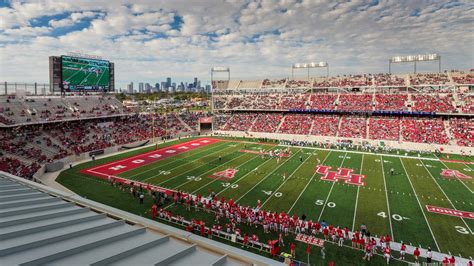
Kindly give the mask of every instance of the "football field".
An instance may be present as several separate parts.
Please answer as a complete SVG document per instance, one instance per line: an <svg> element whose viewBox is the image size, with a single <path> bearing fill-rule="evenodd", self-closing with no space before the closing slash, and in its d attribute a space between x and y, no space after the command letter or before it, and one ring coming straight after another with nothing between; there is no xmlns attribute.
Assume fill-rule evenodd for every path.
<svg viewBox="0 0 474 266"><path fill-rule="evenodd" d="M474 166L469 162L473 158L465 158L466 162L443 160L436 158L422 158L351 151L298 147L290 147L267 143L246 142L237 140L199 139L162 149L161 153L151 152L92 168L92 175L110 175L151 184L168 189L206 196L213 192L220 198L231 199L242 205L256 207L259 199L263 209L306 217L314 221L324 220L329 224L347 227L351 230L359 230L361 224L365 224L373 236L390 235L395 242L401 242L467 258L474 257L474 216ZM280 150L281 157L268 155Z"/></svg>
<svg viewBox="0 0 474 266"><path fill-rule="evenodd" d="M63 63L62 69L63 81L68 83L72 85L95 86L109 86L109 67L105 65L96 64L93 60L91 63L83 62L76 62L68 61Z"/></svg>

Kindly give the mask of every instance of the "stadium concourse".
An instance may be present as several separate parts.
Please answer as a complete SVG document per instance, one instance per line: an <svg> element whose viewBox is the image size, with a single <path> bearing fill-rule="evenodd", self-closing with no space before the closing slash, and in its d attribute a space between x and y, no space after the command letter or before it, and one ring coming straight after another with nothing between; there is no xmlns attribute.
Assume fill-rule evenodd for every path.
<svg viewBox="0 0 474 266"><path fill-rule="evenodd" d="M261 165L246 169L238 167L250 163L266 163L267 155L283 162L271 171L279 171L284 180L280 187L308 160L312 165L306 168L314 170L314 154L309 155L296 146L313 146L322 148L327 157L317 159L323 162L332 151L331 147L355 149L360 162L364 161L365 152L378 151L385 154L393 150L414 160L427 153L470 160L474 150L474 98L471 91L474 84L474 72L449 71L442 73L416 74L411 75L367 74L298 80L286 78L278 79L213 81L212 112L189 112L153 114L127 108L112 95L60 96L1 96L0 101L0 170L18 176L39 181L48 167L59 161L65 163L66 170L61 174L63 184L72 190L78 189L85 193L102 189L113 196L129 192L143 203L144 190L159 192L159 196L146 197L147 211L139 214L150 216L150 206L162 198L172 202L162 210L153 209L151 215L175 226L184 226L188 231L233 242L252 247L252 252L276 255L272 242L260 242L251 231L238 233L222 228L207 227L199 221L204 214L196 214L196 219L185 219L184 214L172 215L168 209L182 201L187 207L192 205L206 213L213 211L221 214L209 214L217 219L240 217L264 226L263 220L275 223L270 229L280 234L285 231L285 222L292 234L301 229L321 226L311 235L322 234L326 241L342 239L340 246L347 246L346 240L354 245L347 247L348 256L359 256L362 248L370 254L376 245L365 245L370 239L353 228L346 230L322 226L319 219L309 226L307 221L291 216L266 215L249 207L254 200L245 198L252 188L235 196L245 202L241 205L211 197L191 193L203 188L213 192L212 187L192 188L182 192L178 191L218 166L221 161L247 159L215 173L212 178L219 181L227 175L250 174ZM212 116L214 133L227 136L275 140L288 144L284 151L264 146L266 150L245 142L228 140L212 142L208 148L189 149L193 143L179 141L173 149L164 145L160 152L172 151L170 156L154 152L153 146L147 148L159 162L147 161L141 157L127 163L114 165L118 172L97 172L96 155L117 151L125 146L137 147L157 138L161 139L199 134L199 119ZM144 163L160 163L162 159L184 173L165 180L160 180L169 169L164 167L159 176L144 177L146 172L139 168L123 173L121 169L130 165ZM375 236L373 240L386 253L404 251L412 256L407 260L401 256L395 262L412 262L416 246L408 245L402 248L401 244ZM464 258L457 257L440 248L432 252L434 260L441 261L447 256L466 263L471 250L458 247ZM116 162L130 160L144 151L139 149L131 152L103 158L104 167ZM351 172L360 165L343 172L326 172L347 180L351 185L363 183L361 175ZM335 151L343 160L332 162L334 168L342 167L348 154L347 150ZM470 173L452 173L472 194L470 181L461 181L459 176L471 178ZM193 156L201 152L197 160L205 160L197 166L179 156ZM84 189L84 181L77 181L77 177L96 183L97 187ZM202 165L211 169L198 174L186 173ZM420 257L430 256L427 245L420 249ZM255 176L255 188L265 180L261 174ZM148 182L128 178L128 174L145 178ZM208 161L202 158L219 153L218 157ZM181 165L189 163L190 169L180 169ZM269 191L268 200L273 197L275 190ZM289 161L288 169L278 169ZM220 146L227 141L231 144L224 148ZM438 245L431 231L434 241L426 242ZM312 237L311 244L320 243ZM180 146L184 152L175 152ZM384 262L383 256L375 259ZM439 163L439 158L429 158ZM461 219L468 229L468 223ZM308 242L309 237L300 240Z"/></svg>

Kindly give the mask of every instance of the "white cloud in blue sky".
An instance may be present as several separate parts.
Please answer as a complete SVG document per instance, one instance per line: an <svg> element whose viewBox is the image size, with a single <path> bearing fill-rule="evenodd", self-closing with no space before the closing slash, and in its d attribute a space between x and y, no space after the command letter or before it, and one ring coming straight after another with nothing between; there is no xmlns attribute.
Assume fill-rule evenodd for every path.
<svg viewBox="0 0 474 266"><path fill-rule="evenodd" d="M213 66L230 66L232 77L247 78L283 77L290 75L290 65L295 62L326 61L330 64L331 74L368 73L387 72L387 58L396 55L438 53L442 56L442 68L447 69L468 69L474 67L474 1L324 1L314 0L246 1L242 0L140 1L82 1L78 0L0 1L0 81L25 82L48 82L48 56L65 54L69 51L79 51L89 54L99 55L114 62L116 66L116 86L124 88L129 81L159 82L168 76L178 79L190 80L195 76L207 81L209 77L209 69ZM410 67L396 67L397 71L410 72ZM435 70L437 66L428 64L424 68Z"/></svg>

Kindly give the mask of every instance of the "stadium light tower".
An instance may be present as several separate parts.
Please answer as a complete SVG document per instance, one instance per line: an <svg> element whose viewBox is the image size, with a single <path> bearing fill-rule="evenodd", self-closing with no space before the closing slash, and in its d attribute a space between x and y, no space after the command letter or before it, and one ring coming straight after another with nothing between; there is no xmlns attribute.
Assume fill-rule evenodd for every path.
<svg viewBox="0 0 474 266"><path fill-rule="evenodd" d="M309 79L310 73L310 69L313 68L326 68L327 70L327 76L329 76L329 66L327 62L320 62L318 63L312 62L310 63L296 63L292 65L292 79L294 79L294 70L297 69L307 69L308 81Z"/></svg>
<svg viewBox="0 0 474 266"><path fill-rule="evenodd" d="M414 64L414 72L416 75L416 66L417 62L428 61L438 61L439 73L441 72L441 56L437 54L427 54L423 55L419 55L401 56L396 56L389 59L389 72L391 75L391 65L395 63L409 63L413 62Z"/></svg>
<svg viewBox="0 0 474 266"><path fill-rule="evenodd" d="M214 79L214 73L227 73L228 75L228 80L230 80L230 68L228 67L212 67L211 70L211 84Z"/></svg>

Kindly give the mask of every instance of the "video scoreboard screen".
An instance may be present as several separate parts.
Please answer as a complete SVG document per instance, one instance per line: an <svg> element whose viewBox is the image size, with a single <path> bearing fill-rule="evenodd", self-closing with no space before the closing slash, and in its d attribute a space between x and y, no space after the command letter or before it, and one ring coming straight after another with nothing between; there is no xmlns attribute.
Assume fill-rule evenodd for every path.
<svg viewBox="0 0 474 266"><path fill-rule="evenodd" d="M66 56L61 56L61 85L63 90L72 92L75 91L110 91L110 67L111 63L109 61L103 60L85 58Z"/></svg>

